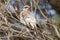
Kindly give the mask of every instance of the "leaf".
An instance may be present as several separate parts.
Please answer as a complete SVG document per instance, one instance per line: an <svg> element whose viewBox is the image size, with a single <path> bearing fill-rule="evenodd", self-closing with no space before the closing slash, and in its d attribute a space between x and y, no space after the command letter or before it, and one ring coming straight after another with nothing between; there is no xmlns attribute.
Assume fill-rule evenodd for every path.
<svg viewBox="0 0 60 40"><path fill-rule="evenodd" d="M4 0L5 3L11 1L9 0Z"/></svg>
<svg viewBox="0 0 60 40"><path fill-rule="evenodd" d="M2 7L2 3L0 1L0 9Z"/></svg>

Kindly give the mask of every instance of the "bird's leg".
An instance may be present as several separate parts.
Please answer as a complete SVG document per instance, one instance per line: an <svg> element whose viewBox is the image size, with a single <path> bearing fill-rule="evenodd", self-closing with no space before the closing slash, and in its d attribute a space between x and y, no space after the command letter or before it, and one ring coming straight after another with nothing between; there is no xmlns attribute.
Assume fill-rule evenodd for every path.
<svg viewBox="0 0 60 40"><path fill-rule="evenodd" d="M36 25L35 24L34 31L35 39L38 40L38 30Z"/></svg>
<svg viewBox="0 0 60 40"><path fill-rule="evenodd" d="M31 26L31 29L34 29L34 25L31 23L28 24Z"/></svg>
<svg viewBox="0 0 60 40"><path fill-rule="evenodd" d="M34 26L31 22L30 24L31 26L29 27L32 27L33 32L34 30L34 34L36 37L37 33L37 27L34 23Z"/></svg>

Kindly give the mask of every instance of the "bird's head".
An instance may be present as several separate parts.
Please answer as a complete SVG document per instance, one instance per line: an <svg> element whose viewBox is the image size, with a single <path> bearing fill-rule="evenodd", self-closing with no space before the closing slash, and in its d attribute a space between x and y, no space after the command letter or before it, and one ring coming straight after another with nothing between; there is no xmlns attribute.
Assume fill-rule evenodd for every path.
<svg viewBox="0 0 60 40"><path fill-rule="evenodd" d="M30 6L29 5L25 5L23 10L29 10L30 8Z"/></svg>

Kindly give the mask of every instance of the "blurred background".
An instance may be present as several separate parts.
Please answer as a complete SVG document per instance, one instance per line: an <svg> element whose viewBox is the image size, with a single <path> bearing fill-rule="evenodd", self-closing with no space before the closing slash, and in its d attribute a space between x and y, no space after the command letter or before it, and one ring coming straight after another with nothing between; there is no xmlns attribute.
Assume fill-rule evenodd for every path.
<svg viewBox="0 0 60 40"><path fill-rule="evenodd" d="M20 13L23 9L25 5L29 5L31 7L30 10L35 17L39 26L40 26L40 29L44 32L45 29L47 29L50 30L51 32L53 32L51 35L48 36L49 37L49 39L47 38L47 40L51 39L50 40L60 40L60 0L0 0L0 21L2 21L2 22L0 22L1 23L3 24L2 22L4 22L4 20L7 22L8 21L9 22L10 21L11 24L15 24L16 22L19 23L19 15ZM51 27L48 25L49 28L47 28L46 23L48 21L48 23L50 23L57 26L57 27L55 31L58 29L59 32L57 33L57 36L52 36L52 35L54 35L54 31L53 31L52 26L51 29L49 29ZM44 21L47 20L44 25ZM14 16L12 18L10 16ZM46 33L49 34L49 32ZM6 20L6 18L8 19ZM2 27L1 24L0 25ZM18 25L17 23L16 25ZM19 38L18 40L20 40ZM1 19L3 19L1 20ZM42 29L42 28L44 28ZM57 36L59 36L57 37ZM39 39L39 40L41 40ZM9 18L10 18L10 19ZM3 20L3 21L2 20ZM42 22L41 22L42 21ZM6 25L5 26L6 26ZM45 26L46 26L46 27ZM15 28L16 29L16 28ZM44 30L43 30L44 29ZM51 36L51 37L50 37ZM55 39L56 38L56 39ZM12 39L13 40L13 39ZM33 39L32 39L33 40ZM43 39L42 40L43 40Z"/></svg>

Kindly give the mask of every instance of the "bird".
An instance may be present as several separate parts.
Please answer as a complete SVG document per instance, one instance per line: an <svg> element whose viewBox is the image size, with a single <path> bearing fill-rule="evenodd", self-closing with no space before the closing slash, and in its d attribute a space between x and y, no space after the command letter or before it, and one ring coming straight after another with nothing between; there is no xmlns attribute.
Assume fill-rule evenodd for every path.
<svg viewBox="0 0 60 40"><path fill-rule="evenodd" d="M25 5L23 9L20 13L20 22L24 24L25 25L30 26L31 29L37 28L36 25L36 18L35 17L29 9L30 9L30 6L29 5Z"/></svg>

